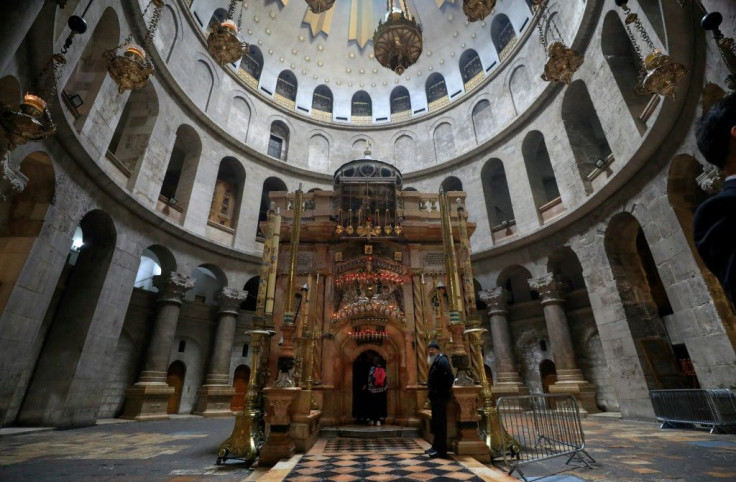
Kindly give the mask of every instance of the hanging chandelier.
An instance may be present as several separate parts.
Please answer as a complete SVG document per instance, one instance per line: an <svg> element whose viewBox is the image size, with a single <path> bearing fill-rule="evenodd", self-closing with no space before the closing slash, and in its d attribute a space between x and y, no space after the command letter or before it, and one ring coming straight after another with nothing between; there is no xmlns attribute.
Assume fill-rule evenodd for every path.
<svg viewBox="0 0 736 482"><path fill-rule="evenodd" d="M56 133L56 126L50 114L49 105L56 96L57 83L61 75L61 67L67 62L63 54L54 54L41 72L35 86L25 94L19 109L6 104L0 105L0 124L3 128L6 137L8 141L7 152L12 151L18 146L30 141L39 141Z"/></svg>
<svg viewBox="0 0 736 482"><path fill-rule="evenodd" d="M117 85L120 95L127 90L140 89L146 85L151 75L155 74L155 69L144 48L133 43L132 31L124 42L115 48L104 51L103 56L107 65L108 73ZM146 32L143 45L149 49L153 48L152 40L155 35L164 3L164 0L151 0L143 13L144 19L149 7L154 6L150 24ZM122 54L117 53L121 48L125 48Z"/></svg>
<svg viewBox="0 0 736 482"><path fill-rule="evenodd" d="M229 63L234 63L241 59L249 50L249 45L238 38L238 32L241 24L243 7L242 0L231 0L228 8L227 19L221 23L213 22L210 26L210 33L207 39L207 44L208 52L221 67ZM240 13L237 24L231 20L234 14L236 1L241 1L241 6Z"/></svg>
<svg viewBox="0 0 736 482"><path fill-rule="evenodd" d="M496 0L463 0L463 10L469 22L473 22L483 20L492 13L496 5Z"/></svg>
<svg viewBox="0 0 736 482"><path fill-rule="evenodd" d="M305 0L311 12L315 14L319 14L327 11L333 7L335 0Z"/></svg>
<svg viewBox="0 0 736 482"><path fill-rule="evenodd" d="M683 65L673 61L671 57L665 54L661 50L656 48L636 13L631 12L627 4L627 0L615 0L617 5L623 9L626 14L625 22L627 33L633 45L640 63L640 68L637 93L664 95L674 98L678 84L688 72L687 68ZM650 52L644 59L631 27L632 23Z"/></svg>
<svg viewBox="0 0 736 482"><path fill-rule="evenodd" d="M397 75L402 75L406 69L416 63L422 52L423 47L422 30L414 18L410 16L405 0L399 0L400 7L393 6L394 0L387 0L386 4L387 12L383 21L379 20L379 24L374 33L373 38L374 55L377 61L384 67L394 71Z"/></svg>
<svg viewBox="0 0 736 482"><path fill-rule="evenodd" d="M544 66L544 72L540 77L545 81L549 82L553 81L562 82L569 86L574 74L584 62L584 58L582 54L573 49L567 47L555 22L548 14L547 8L548 0L533 0L533 9L536 15L540 17L537 24L541 43L546 54L547 60ZM546 30L548 25L549 27L549 32L552 38L550 44Z"/></svg>

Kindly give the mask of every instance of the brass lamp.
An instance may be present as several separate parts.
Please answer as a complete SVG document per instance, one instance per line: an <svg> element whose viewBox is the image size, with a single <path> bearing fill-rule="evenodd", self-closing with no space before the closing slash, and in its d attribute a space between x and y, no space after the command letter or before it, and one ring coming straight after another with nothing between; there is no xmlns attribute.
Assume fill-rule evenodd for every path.
<svg viewBox="0 0 736 482"><path fill-rule="evenodd" d="M319 14L327 11L334 6L335 0L305 0L311 12L315 14Z"/></svg>
<svg viewBox="0 0 736 482"><path fill-rule="evenodd" d="M387 10L384 20L380 20L373 36L374 57L382 66L391 70L400 76L411 66L416 63L422 52L423 47L422 30L416 21L409 13L405 0L401 0L401 6L396 8L393 4L394 0L387 0L386 4Z"/></svg>
<svg viewBox="0 0 736 482"><path fill-rule="evenodd" d="M725 80L726 86L731 90L736 90L736 46L733 38L725 37L719 28L723 18L719 12L710 12L703 17L701 21L701 25L703 29L712 31L714 39L723 60L730 73Z"/></svg>
<svg viewBox="0 0 736 482"><path fill-rule="evenodd" d="M496 0L463 0L463 10L469 22L473 22L485 19L488 15L492 13L496 5Z"/></svg>
<svg viewBox="0 0 736 482"><path fill-rule="evenodd" d="M583 55L573 49L567 47L557 26L553 19L548 14L547 8L548 0L533 0L533 9L536 15L540 16L537 26L540 37L540 41L545 51L547 58L541 78L548 82L553 81L562 82L569 85L575 72L577 71L584 61ZM547 38L546 28L548 24L550 28L551 40Z"/></svg>
<svg viewBox="0 0 736 482"><path fill-rule="evenodd" d="M103 56L106 62L108 72L117 85L120 95L127 90L140 89L146 85L151 75L155 74L155 69L142 46L132 43L132 33L122 44L115 48L104 51ZM159 23L161 13L165 0L151 0L143 13L144 18L149 7L154 6L152 17L143 42L144 47L152 48L152 41ZM122 54L117 52L124 47Z"/></svg>
<svg viewBox="0 0 736 482"><path fill-rule="evenodd" d="M210 33L207 39L207 45L209 53L220 66L236 62L242 58L249 50L249 45L238 38L238 32L242 17L242 4L239 18L237 24L232 20L235 9L235 4L237 0L231 0L228 9L227 19L221 23L213 22L210 26Z"/></svg>
<svg viewBox="0 0 736 482"><path fill-rule="evenodd" d="M67 62L63 54L54 54L42 71L37 82L37 86L32 91L25 94L19 109L6 104L0 105L0 122L8 142L7 150L12 151L18 146L30 141L39 141L56 133L56 126L51 116L48 105L56 95L57 83L61 74L61 66Z"/></svg>
<svg viewBox="0 0 736 482"><path fill-rule="evenodd" d="M632 12L627 5L628 0L615 0L616 4L623 9L626 14L625 23L627 32L640 62L639 79L637 89L638 93L649 94L666 95L674 98L677 87L688 71L684 65L674 62L671 57L665 54L654 46L653 42L644 28L637 14ZM641 49L632 30L632 24L650 52L647 56L643 57Z"/></svg>

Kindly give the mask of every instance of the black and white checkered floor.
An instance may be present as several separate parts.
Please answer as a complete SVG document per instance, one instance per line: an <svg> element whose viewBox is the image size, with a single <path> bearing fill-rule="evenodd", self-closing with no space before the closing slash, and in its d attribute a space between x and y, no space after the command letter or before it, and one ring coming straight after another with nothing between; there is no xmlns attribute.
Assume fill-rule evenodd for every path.
<svg viewBox="0 0 736 482"><path fill-rule="evenodd" d="M424 454L424 450L414 439L398 438L374 439L358 439L343 438L328 440L321 453L310 453L303 456L284 480L305 482L322 480L345 481L358 481L362 480L381 481L408 480L433 481L451 480L474 481L483 480L454 459L431 459Z"/></svg>

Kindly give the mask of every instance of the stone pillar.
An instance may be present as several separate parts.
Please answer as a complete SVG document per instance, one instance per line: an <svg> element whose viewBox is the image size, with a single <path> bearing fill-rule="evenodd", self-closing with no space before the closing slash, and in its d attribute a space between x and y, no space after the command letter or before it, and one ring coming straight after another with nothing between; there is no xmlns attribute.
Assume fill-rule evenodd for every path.
<svg viewBox="0 0 736 482"><path fill-rule="evenodd" d="M240 304L247 298L247 291L228 288L223 288L218 295L220 306L218 316L217 329L208 372L205 383L198 391L197 405L195 413L208 417L231 415L230 407L231 399L235 392L234 388L229 383L229 375L230 357L234 340L238 312Z"/></svg>
<svg viewBox="0 0 736 482"><path fill-rule="evenodd" d="M565 300L562 294L564 287L562 283L555 277L554 273L548 273L540 277L529 279L530 288L539 292L556 368L557 382L550 386L550 393L557 394L562 393L575 395L580 405L581 414L599 412L595 401L596 387L584 380L582 372L576 365L575 355L564 306Z"/></svg>
<svg viewBox="0 0 736 482"><path fill-rule="evenodd" d="M504 395L527 395L529 391L520 378L513 352L513 345L507 316L508 312L507 308L508 292L501 286L490 290L480 292L480 298L488 305L489 311L493 348L496 359L497 369L497 382L492 387L494 399Z"/></svg>
<svg viewBox="0 0 736 482"><path fill-rule="evenodd" d="M173 272L167 274L154 277L154 283L159 289L160 295L158 300L159 308L153 331L148 348L144 368L139 377L139 381L127 390L125 408L122 418L141 420L168 419L167 408L169 398L174 392L174 388L169 386L166 381L169 357L176 330L182 299L185 293L195 286L196 279Z"/></svg>

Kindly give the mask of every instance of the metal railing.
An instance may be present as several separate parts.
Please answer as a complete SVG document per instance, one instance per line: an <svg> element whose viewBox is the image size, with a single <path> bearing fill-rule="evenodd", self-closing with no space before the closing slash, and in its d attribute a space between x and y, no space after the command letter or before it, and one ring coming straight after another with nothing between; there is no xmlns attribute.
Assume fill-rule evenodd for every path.
<svg viewBox="0 0 736 482"><path fill-rule="evenodd" d="M670 427L699 425L711 428L710 433L717 431L732 433L736 431L736 394L728 389L674 389L670 390L656 390L650 391L650 396L657 419L661 424L660 428Z"/></svg>
<svg viewBox="0 0 736 482"><path fill-rule="evenodd" d="M509 476L517 471L523 480L527 480L519 466L526 463L535 462L555 457L567 456L566 465L574 459L581 461L590 469L595 461L585 450L585 442L576 399L571 395L544 395L501 397L497 401L498 417L501 433L507 432L511 438L504 443L503 462L507 467Z"/></svg>

